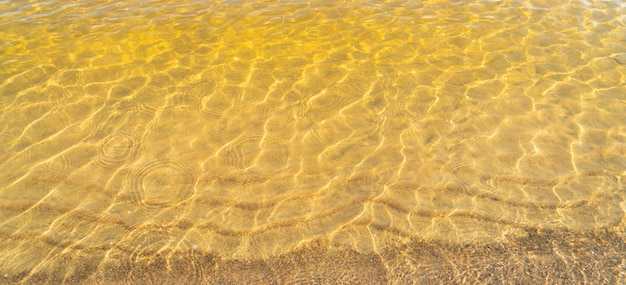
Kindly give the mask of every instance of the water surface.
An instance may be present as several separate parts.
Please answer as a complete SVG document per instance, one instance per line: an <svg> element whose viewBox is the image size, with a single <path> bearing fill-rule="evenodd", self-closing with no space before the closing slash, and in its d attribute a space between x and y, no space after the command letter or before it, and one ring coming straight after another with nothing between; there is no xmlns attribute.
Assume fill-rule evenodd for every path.
<svg viewBox="0 0 626 285"><path fill-rule="evenodd" d="M0 275L0 282L51 283L157 283L168 282L243 283L311 283L502 282L514 276L522 283L596 282L625 283L626 136L626 6L618 1L287 1L111 1L47 2L0 1Z"/></svg>

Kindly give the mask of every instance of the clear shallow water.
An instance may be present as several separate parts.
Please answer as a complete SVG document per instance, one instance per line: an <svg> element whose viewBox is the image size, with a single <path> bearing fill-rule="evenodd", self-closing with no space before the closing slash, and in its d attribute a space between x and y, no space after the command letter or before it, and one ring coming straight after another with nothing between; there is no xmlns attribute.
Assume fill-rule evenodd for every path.
<svg viewBox="0 0 626 285"><path fill-rule="evenodd" d="M181 281L216 283L243 282L403 282L409 280L452 282L495 282L519 275L522 282L540 283L564 281L623 280L626 269L624 238L626 123L626 7L619 2L537 1L315 2L272 1L249 3L243 1L170 3L161 1L120 2L34 3L3 2L0 9L0 270L6 282L129 282L152 283Z"/></svg>

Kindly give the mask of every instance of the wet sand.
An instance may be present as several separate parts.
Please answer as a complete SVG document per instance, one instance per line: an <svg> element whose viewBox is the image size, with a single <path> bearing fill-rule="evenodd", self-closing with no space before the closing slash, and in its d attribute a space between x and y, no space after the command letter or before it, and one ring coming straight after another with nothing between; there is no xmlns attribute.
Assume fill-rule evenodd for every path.
<svg viewBox="0 0 626 285"><path fill-rule="evenodd" d="M500 243L484 245L458 244L413 240L387 248L377 253L362 254L352 250L330 250L328 241L315 241L286 254L262 260L229 260L198 251L180 252L152 252L136 257L136 263L123 258L106 262L95 268L84 262L87 256L77 259L70 254L66 260L55 265L53 273L40 273L30 276L26 284L86 283L91 284L308 284L503 284L622 284L626 275L626 264L623 257L626 250L623 234L602 230L592 233L580 233L563 230L540 231L530 228L525 230L528 236L505 244ZM88 255L101 255L105 252L94 249L86 251ZM23 276L13 276L12 281L22 280ZM120 252L119 255L133 254Z"/></svg>

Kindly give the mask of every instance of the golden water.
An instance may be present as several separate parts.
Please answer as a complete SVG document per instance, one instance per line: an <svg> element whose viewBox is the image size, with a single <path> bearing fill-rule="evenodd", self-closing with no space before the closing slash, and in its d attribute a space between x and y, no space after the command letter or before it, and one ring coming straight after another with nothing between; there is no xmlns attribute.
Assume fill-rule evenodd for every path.
<svg viewBox="0 0 626 285"><path fill-rule="evenodd" d="M397 267L416 279L440 264L417 262L406 245L420 242L424 248L435 246L444 257L456 246L472 246L481 249L496 245L515 253L522 265L540 264L538 255L518 249L536 233L550 231L555 240L575 236L580 244L602 234L616 238L601 254L585 247L584 253L598 256L597 272L607 269L614 281L625 278L624 230L626 205L626 6L618 1L388 1L384 3L356 1L277 1L117 1L49 2L0 1L0 275L0 282L155 282L168 273L172 281L210 256L213 274L228 265L235 277L255 272L232 265L255 263L277 268L300 262L296 251L308 256L370 256L383 265L387 281L401 280ZM559 259L565 269L581 263L575 243L570 256L556 249L541 255L545 264ZM136 279L155 259L165 264L152 280ZM449 272L452 281L490 281L460 270ZM304 263L321 277L330 265ZM573 273L574 280L589 282L585 274ZM471 260L471 264L489 264L485 257ZM313 279L301 279L281 279L289 284ZM208 277L194 276L206 282L221 282ZM549 274L536 280L550 283ZM590 246L601 247L594 239Z"/></svg>

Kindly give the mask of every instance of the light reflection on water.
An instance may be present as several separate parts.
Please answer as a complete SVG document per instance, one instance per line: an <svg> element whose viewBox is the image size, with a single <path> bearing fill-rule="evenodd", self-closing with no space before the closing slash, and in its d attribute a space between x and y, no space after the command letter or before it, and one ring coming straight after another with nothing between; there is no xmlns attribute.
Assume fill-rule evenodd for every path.
<svg viewBox="0 0 626 285"><path fill-rule="evenodd" d="M237 1L212 2L116 1L67 3L4 3L0 9L0 230L0 271L8 280L34 282L140 282L154 264L166 264L171 277L155 273L151 282L176 281L176 275L212 283L236 282L205 277L244 272L236 262L255 265L251 272L285 272L283 283L307 282L311 272L328 277L332 268L370 269L369 283L382 276L402 283L402 276L427 277L426 271L443 275L439 281L461 282L463 261L470 269L503 260L497 274L474 278L474 282L494 282L513 272L534 272L529 283L581 280L579 275L554 275L561 263L592 276L624 277L624 232L626 144L626 7L616 2L475 1L315 2L268 1L256 3ZM588 269L585 256L604 250L600 264L623 264ZM218 268L222 267L196 276L187 274L194 268ZM311 261L317 258L334 260L329 265ZM541 252L541 243L555 252ZM532 271L539 263L548 270ZM418 259L426 251L432 259Z"/></svg>

